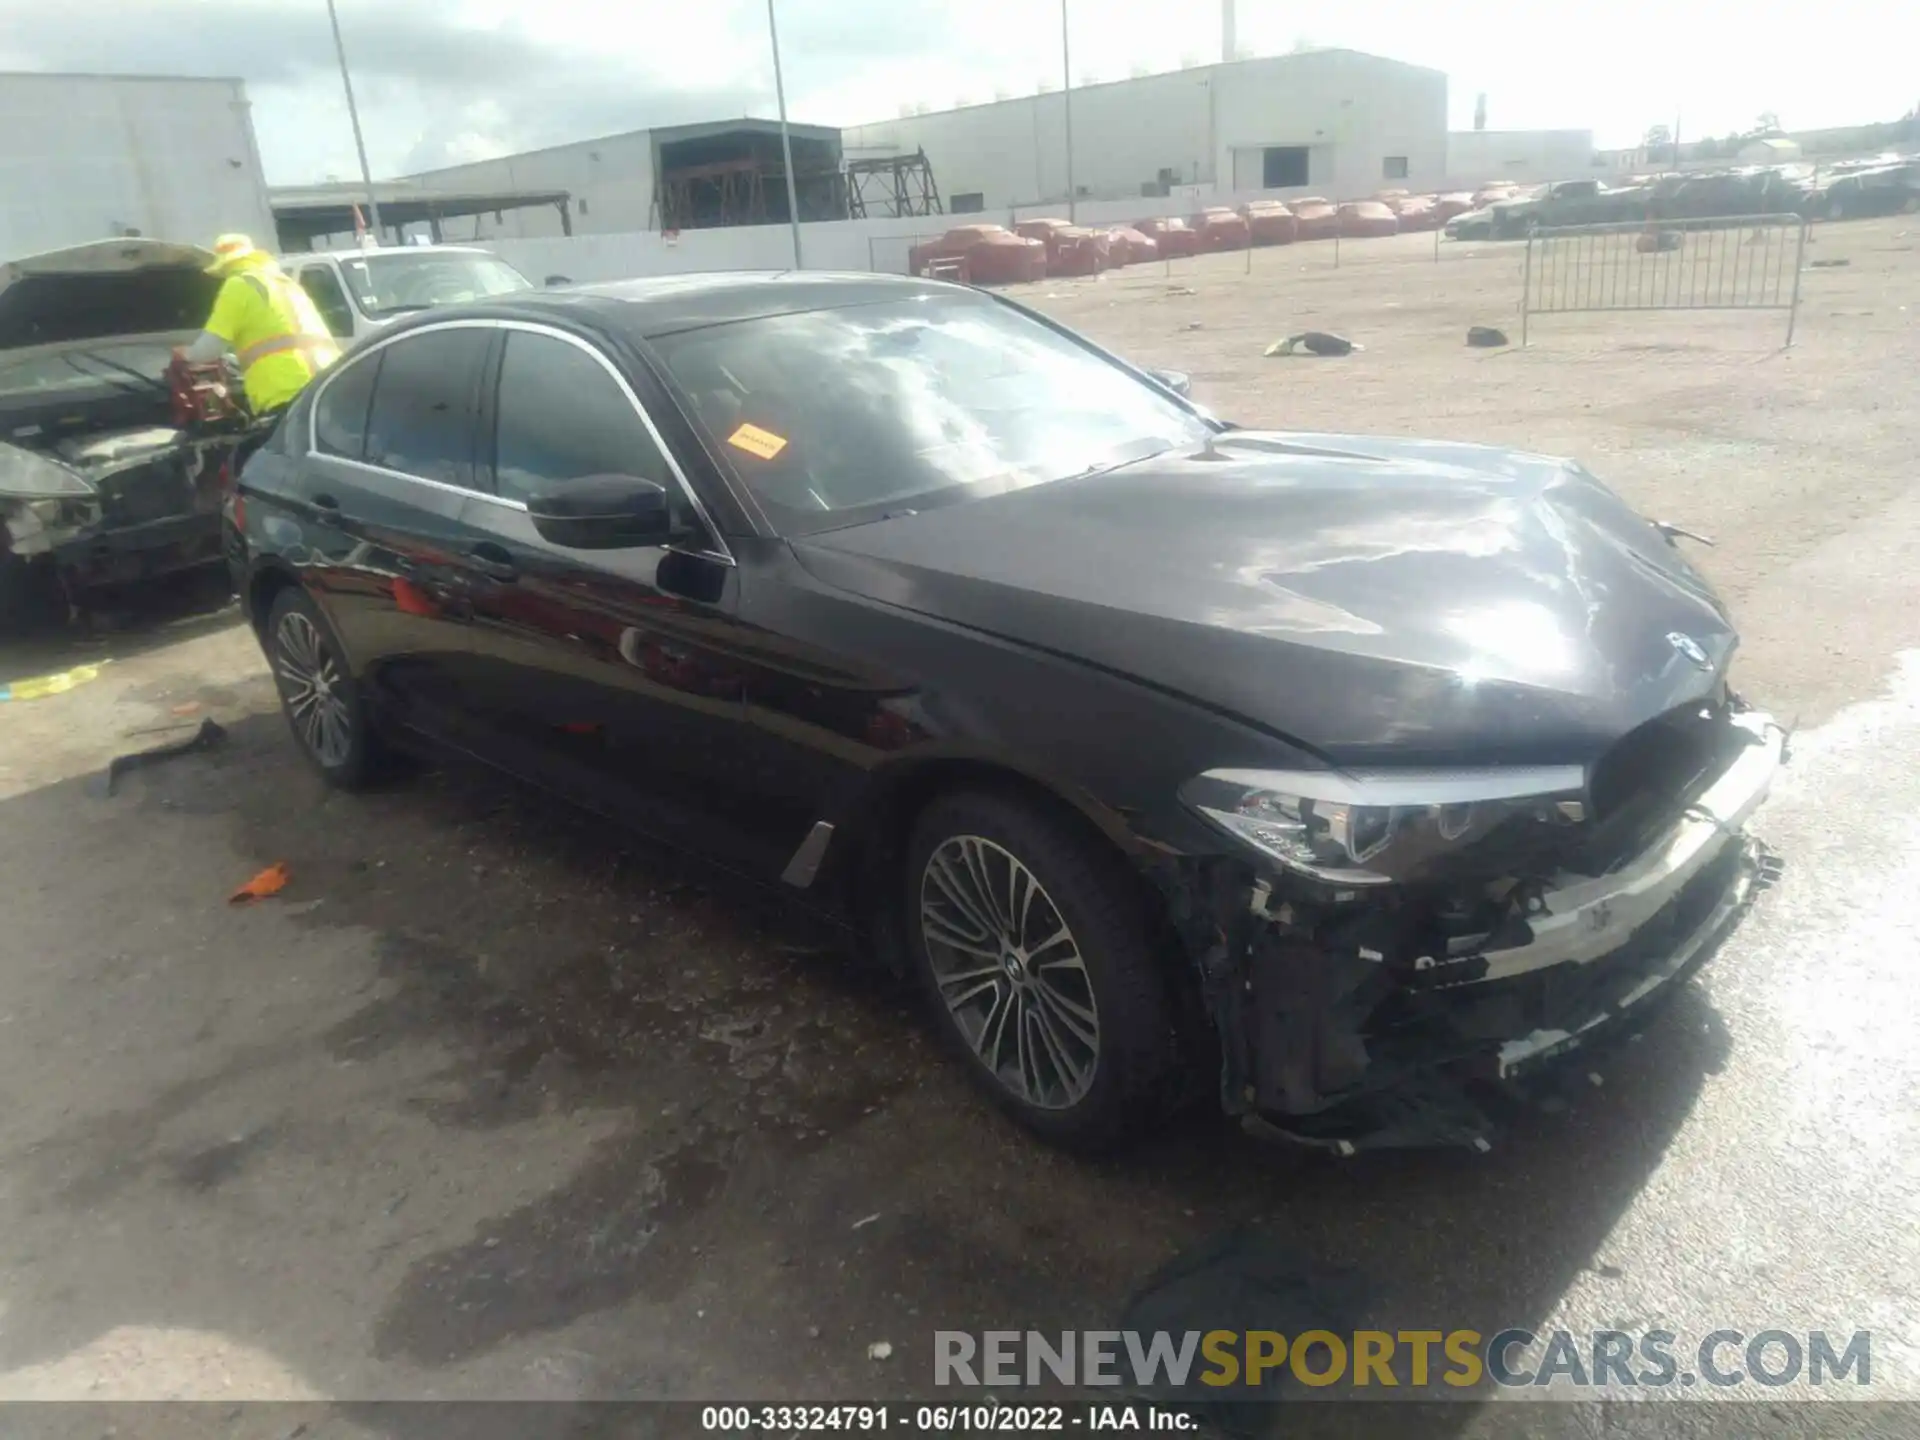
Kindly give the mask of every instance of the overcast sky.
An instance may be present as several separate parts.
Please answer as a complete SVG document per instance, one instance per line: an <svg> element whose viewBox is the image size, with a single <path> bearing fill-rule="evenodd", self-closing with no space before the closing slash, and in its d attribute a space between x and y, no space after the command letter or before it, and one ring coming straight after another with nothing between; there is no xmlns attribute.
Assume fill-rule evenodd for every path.
<svg viewBox="0 0 1920 1440"><path fill-rule="evenodd" d="M1264 55L1305 43L1349 46L1447 70L1455 126L1470 126L1475 93L1488 92L1490 128L1592 128L1601 146L1633 144L1649 126L1681 116L1683 138L1747 128L1766 110L1794 129L1893 118L1920 101L1920 6L1883 0L1832 0L1807 8L1725 0L1628 0L1574 5L1564 0L1341 0L1238 0L1239 46ZM382 176L647 126L775 113L764 0L338 0L373 166ZM358 174L322 0L1 0L0 68L237 75L247 80L268 177L279 184ZM790 113L797 120L840 126L891 117L917 101L939 109L1059 82L1059 12L1052 0L777 0ZM1074 77L1112 79L1219 57L1219 9L1214 0L1072 0Z"/></svg>

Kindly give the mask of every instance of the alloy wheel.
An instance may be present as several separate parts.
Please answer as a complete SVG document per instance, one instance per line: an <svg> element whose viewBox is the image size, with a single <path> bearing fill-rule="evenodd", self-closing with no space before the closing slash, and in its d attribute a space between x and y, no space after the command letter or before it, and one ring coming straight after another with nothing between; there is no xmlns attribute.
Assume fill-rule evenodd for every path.
<svg viewBox="0 0 1920 1440"><path fill-rule="evenodd" d="M976 835L956 835L945 840L928 858L919 887L921 929L936 986L959 1030L982 1063L1015 1098L1041 1109L1065 1110L1084 1098L1093 1082L1101 1049L1098 1010L1086 966L1067 922L1032 872L1006 848Z"/></svg>
<svg viewBox="0 0 1920 1440"><path fill-rule="evenodd" d="M345 765L352 753L353 719L343 692L344 680L332 652L311 619L295 610L285 613L277 624L274 665L286 707L295 729L316 759L329 769Z"/></svg>

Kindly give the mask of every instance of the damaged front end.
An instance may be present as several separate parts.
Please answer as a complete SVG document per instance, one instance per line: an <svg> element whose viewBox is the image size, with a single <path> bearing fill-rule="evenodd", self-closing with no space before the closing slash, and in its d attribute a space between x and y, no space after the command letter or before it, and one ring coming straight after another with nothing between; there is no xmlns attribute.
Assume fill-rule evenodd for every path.
<svg viewBox="0 0 1920 1440"><path fill-rule="evenodd" d="M132 236L102 240L0 262L0 623L72 609L81 591L219 562L223 464L232 446L176 407L172 362L175 351L199 334L221 285L207 270L214 257L197 247Z"/></svg>
<svg viewBox="0 0 1920 1440"><path fill-rule="evenodd" d="M50 452L0 442L0 560L49 567L68 591L142 580L220 560L219 519L224 485L221 467L231 443L188 436L175 428L146 426L60 440Z"/></svg>
<svg viewBox="0 0 1920 1440"><path fill-rule="evenodd" d="M1562 1068L1553 1062L1629 1033L1704 960L1775 869L1762 848L1742 832L1787 756L1787 732L1727 695L1662 716L1630 734L1587 772L1547 775L1497 772L1512 793L1474 804L1451 776L1398 777L1400 805L1381 807L1247 790L1244 776L1216 775L1189 802L1266 853L1258 861L1211 860L1182 888L1181 927L1201 968L1205 1000L1222 1047L1222 1103L1254 1132L1345 1153L1388 1146L1487 1145L1498 1110ZM1208 804L1237 782L1244 797L1231 813Z"/></svg>

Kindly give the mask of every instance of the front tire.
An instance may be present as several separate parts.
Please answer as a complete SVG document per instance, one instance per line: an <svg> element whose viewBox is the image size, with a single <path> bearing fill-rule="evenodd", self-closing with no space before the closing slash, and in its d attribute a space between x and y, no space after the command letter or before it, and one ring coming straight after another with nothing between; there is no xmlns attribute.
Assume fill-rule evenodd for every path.
<svg viewBox="0 0 1920 1440"><path fill-rule="evenodd" d="M985 792L962 792L938 799L919 817L909 846L904 902L912 959L941 1028L962 1051L971 1074L1003 1108L1045 1139L1077 1149L1100 1149L1129 1138L1165 1112L1173 1035L1162 972L1147 942L1150 930L1141 898L1120 863L1058 817L1021 799Z"/></svg>
<svg viewBox="0 0 1920 1440"><path fill-rule="evenodd" d="M330 784L343 789L361 789L373 779L378 742L370 727L363 697L348 667L336 636L314 602L300 589L289 586L279 593L271 607L265 637L269 661L287 720L302 753Z"/></svg>

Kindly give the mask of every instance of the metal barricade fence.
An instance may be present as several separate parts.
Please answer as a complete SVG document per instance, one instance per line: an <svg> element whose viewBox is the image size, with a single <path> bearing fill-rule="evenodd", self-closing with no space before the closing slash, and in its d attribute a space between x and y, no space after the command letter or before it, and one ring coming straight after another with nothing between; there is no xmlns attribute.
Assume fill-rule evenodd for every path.
<svg viewBox="0 0 1920 1440"><path fill-rule="evenodd" d="M1404 229L1395 234L1387 234L1341 215L1329 229L1281 244L1255 242L1246 258L1244 268L1249 274L1267 264L1298 269L1339 268L1379 263L1398 265L1415 258L1438 263L1443 257L1443 226L1438 224ZM1448 259L1461 255L1480 256L1496 249L1491 243L1446 241ZM1496 247L1519 257L1518 243Z"/></svg>
<svg viewBox="0 0 1920 1440"><path fill-rule="evenodd" d="M1522 279L1521 340L1526 345L1533 315L1625 311L1750 310L1784 311L1787 317L1786 346L1792 345L1807 234L1807 220L1793 213L1755 216L1661 220L1533 229L1526 237Z"/></svg>

